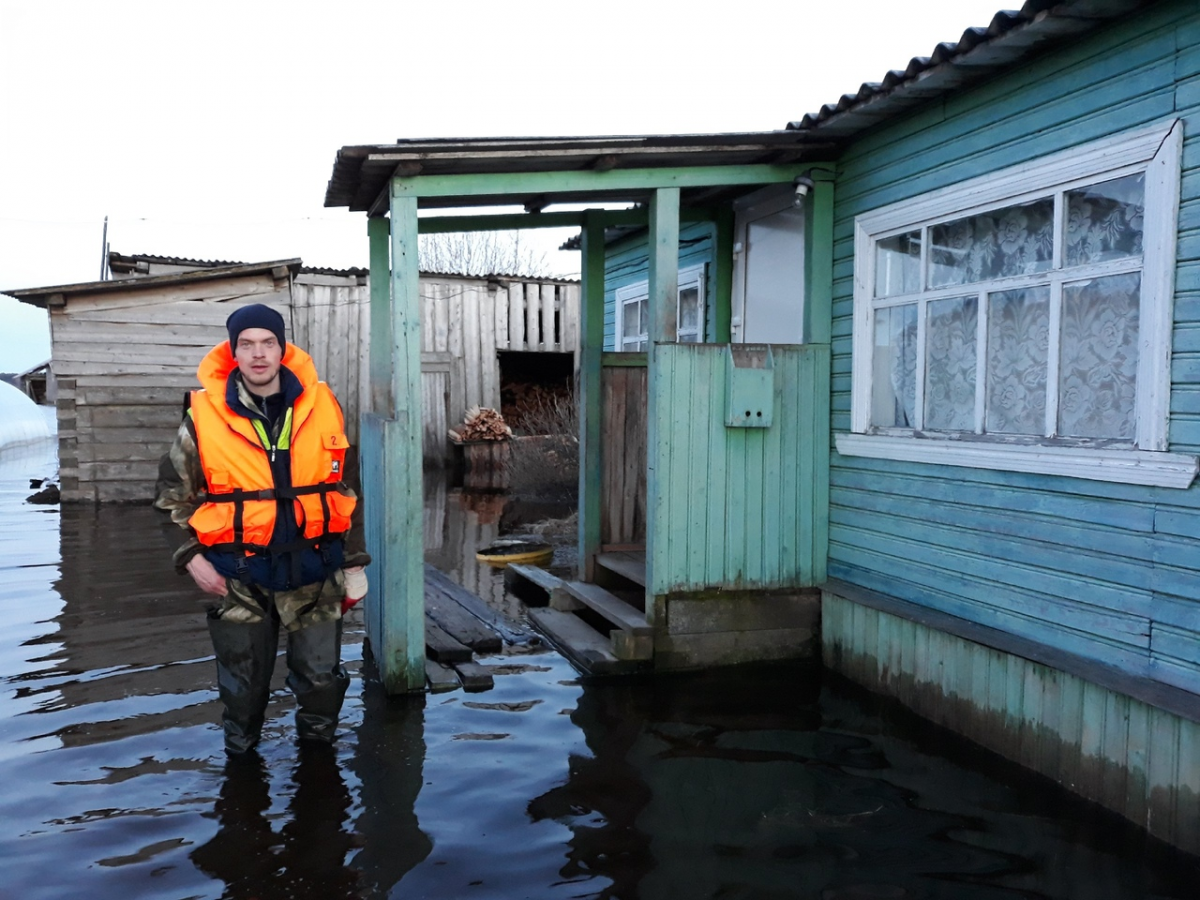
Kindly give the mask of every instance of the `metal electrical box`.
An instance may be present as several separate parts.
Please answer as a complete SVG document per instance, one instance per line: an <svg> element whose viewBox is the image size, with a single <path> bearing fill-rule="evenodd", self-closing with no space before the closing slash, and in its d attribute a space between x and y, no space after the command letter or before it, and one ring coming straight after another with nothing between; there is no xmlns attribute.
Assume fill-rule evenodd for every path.
<svg viewBox="0 0 1200 900"><path fill-rule="evenodd" d="M773 354L769 345L730 345L726 346L727 389L725 423L727 427L766 428L772 425L775 385L775 378Z"/></svg>

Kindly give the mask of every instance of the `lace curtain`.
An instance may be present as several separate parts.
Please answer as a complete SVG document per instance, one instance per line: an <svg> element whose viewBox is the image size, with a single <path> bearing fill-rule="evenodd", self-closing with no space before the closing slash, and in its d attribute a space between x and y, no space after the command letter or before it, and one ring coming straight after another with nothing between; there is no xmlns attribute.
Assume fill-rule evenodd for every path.
<svg viewBox="0 0 1200 900"><path fill-rule="evenodd" d="M1051 283L987 292L985 377L982 416L985 433L1021 435L1047 435L1047 379L1052 352L1058 358L1057 415L1053 433L1065 437L1132 440L1136 435L1136 381L1141 278L1138 272L1088 277L1085 269L1072 281L1069 269L1139 257L1142 253L1144 178L1143 173L1062 192L1061 302L1058 346L1050 347ZM1054 265L1054 200L1053 196L929 226L928 289L985 283L996 279L1050 273ZM930 430L970 432L976 429L979 293L968 296L931 300L924 304L925 320L923 428ZM878 309L875 315L875 380L872 404L872 424L888 427L915 427L918 303ZM921 232L911 231L876 242L876 296L919 292Z"/></svg>

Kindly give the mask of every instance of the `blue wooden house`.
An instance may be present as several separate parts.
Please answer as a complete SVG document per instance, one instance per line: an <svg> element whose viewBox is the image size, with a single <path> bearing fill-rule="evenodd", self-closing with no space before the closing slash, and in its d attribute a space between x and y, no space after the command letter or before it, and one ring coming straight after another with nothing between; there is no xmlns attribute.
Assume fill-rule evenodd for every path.
<svg viewBox="0 0 1200 900"><path fill-rule="evenodd" d="M609 634L614 651L660 669L820 652L825 663L1142 824L1161 839L1200 853L1200 265L1200 9L1194 0L1033 0L782 130L764 134L425 142L342 148L326 202L368 212L372 239L373 339L393 354L372 352L375 407L363 428L370 491L391 499L371 509L382 591L367 617L391 689L420 686L419 466L408 426L416 400L416 231L580 224L583 256L581 563L586 582L605 584L614 573L642 583L644 601ZM469 216L418 223L418 208L523 205L524 216ZM554 203L637 203L627 211L553 212ZM644 417L641 452L629 436Z"/></svg>

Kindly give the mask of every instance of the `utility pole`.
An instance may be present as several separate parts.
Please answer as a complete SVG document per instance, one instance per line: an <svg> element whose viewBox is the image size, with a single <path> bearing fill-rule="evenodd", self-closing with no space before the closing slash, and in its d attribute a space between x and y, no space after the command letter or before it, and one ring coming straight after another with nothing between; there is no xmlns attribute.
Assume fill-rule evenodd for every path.
<svg viewBox="0 0 1200 900"><path fill-rule="evenodd" d="M108 246L107 237L108 217L105 215L104 220L102 236L102 256L99 281L107 281L108 273Z"/></svg>

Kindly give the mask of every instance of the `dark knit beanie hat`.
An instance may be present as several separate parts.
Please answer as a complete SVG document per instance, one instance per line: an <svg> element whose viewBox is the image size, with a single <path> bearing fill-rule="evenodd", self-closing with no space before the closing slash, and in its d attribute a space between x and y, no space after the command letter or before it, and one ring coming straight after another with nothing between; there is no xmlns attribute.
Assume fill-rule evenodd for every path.
<svg viewBox="0 0 1200 900"><path fill-rule="evenodd" d="M235 352L238 337L242 331L251 328L261 328L272 332L276 337L281 348L286 348L283 316L276 310L263 304L251 304L237 309L227 318L226 326L228 331L231 353Z"/></svg>

